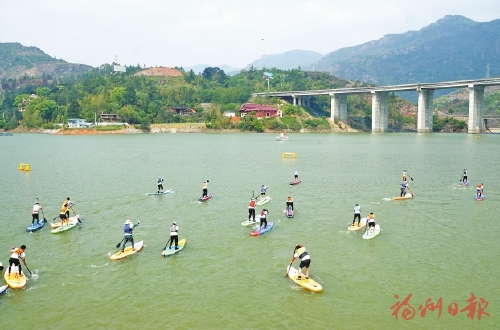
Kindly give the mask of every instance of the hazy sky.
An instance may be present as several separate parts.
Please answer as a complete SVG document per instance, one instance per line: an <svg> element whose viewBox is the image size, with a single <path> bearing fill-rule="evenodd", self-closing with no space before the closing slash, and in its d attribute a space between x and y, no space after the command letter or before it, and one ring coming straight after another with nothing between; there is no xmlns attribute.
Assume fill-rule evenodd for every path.
<svg viewBox="0 0 500 330"><path fill-rule="evenodd" d="M494 0L344 0L279 0L226 0L201 1L197 0L34 0L0 0L0 42L18 42L26 46L36 46L49 55L74 63L80 63L96 66L114 61L116 55L121 65L172 66L190 67L198 64L221 65L225 64L242 69L265 54L281 53L295 49L310 50L325 54L343 47L352 46L380 38L387 34L397 34L420 29L447 15L462 15L475 21L484 22L500 18L500 0Z"/></svg>

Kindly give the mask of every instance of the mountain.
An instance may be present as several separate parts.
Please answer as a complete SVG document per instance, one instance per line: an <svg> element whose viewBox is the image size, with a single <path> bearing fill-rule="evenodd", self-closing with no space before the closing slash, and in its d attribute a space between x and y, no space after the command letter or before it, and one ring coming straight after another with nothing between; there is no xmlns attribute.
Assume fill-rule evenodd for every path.
<svg viewBox="0 0 500 330"><path fill-rule="evenodd" d="M259 59L251 63L254 67L259 68L275 68L283 70L296 69L299 67L303 67L311 65L315 63L321 59L324 55L313 51L301 50L295 49L297 50L291 50L280 54L264 55Z"/></svg>
<svg viewBox="0 0 500 330"><path fill-rule="evenodd" d="M227 74L231 76L233 76L237 74L241 71L241 69L232 67L228 65L224 64L225 65L217 65L215 66L207 64L199 64L192 67L183 67L183 69L187 72L188 72L192 69L195 74L197 74L201 73L208 67L217 67L221 69Z"/></svg>
<svg viewBox="0 0 500 330"><path fill-rule="evenodd" d="M92 69L92 67L84 64L72 64L60 59L56 59L46 54L37 47L28 47L24 46L19 43L0 43L0 79L8 79L19 78L24 76L33 77L41 77L46 74L53 77L57 77L69 75L80 75Z"/></svg>
<svg viewBox="0 0 500 330"><path fill-rule="evenodd" d="M490 77L500 76L500 19L487 22L476 22L465 17L457 15L453 16L449 15L418 31L411 31L401 34L389 34L380 39L351 47L343 48L328 54L314 65L314 70L325 71L336 76L378 85L398 84L484 78L489 74ZM312 70L312 65L304 69Z"/></svg>

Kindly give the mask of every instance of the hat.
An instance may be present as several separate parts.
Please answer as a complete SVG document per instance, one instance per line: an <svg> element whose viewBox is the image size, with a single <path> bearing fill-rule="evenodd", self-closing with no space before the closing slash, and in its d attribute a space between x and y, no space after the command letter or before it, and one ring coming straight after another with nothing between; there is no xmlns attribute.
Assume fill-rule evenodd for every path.
<svg viewBox="0 0 500 330"><path fill-rule="evenodd" d="M177 225L177 221L176 223L174 220L173 225Z"/></svg>
<svg viewBox="0 0 500 330"><path fill-rule="evenodd" d="M133 222L129 219L125 221L125 224L130 223L131 223Z"/></svg>

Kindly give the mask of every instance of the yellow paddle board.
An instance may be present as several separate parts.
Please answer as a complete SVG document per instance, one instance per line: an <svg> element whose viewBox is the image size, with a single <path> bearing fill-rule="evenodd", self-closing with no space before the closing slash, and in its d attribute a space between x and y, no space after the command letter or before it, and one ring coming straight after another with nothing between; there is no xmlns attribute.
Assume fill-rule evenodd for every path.
<svg viewBox="0 0 500 330"><path fill-rule="evenodd" d="M349 231L356 231L362 229L366 226L366 217L364 217L360 219L359 227L356 221L354 225L351 224L347 229Z"/></svg>
<svg viewBox="0 0 500 330"><path fill-rule="evenodd" d="M26 285L26 281L27 283L26 277L22 271L21 270L21 275L19 275L17 266L12 266L10 275L8 272L8 268L5 269L4 278L6 283L10 288L17 289L24 288Z"/></svg>
<svg viewBox="0 0 500 330"><path fill-rule="evenodd" d="M141 251L144 245L142 240L139 242L135 242L134 245L134 250L130 245L125 248L123 253L121 250L120 250L114 254L109 258L112 260L120 260L125 258L136 253L137 252Z"/></svg>
<svg viewBox="0 0 500 330"><path fill-rule="evenodd" d="M287 270L287 274L290 279L298 285L306 289L307 290L314 292L322 292L323 290L322 286L311 278L307 279L306 279L304 273L301 278L301 280L297 279L298 275L298 270L291 266L288 266Z"/></svg>

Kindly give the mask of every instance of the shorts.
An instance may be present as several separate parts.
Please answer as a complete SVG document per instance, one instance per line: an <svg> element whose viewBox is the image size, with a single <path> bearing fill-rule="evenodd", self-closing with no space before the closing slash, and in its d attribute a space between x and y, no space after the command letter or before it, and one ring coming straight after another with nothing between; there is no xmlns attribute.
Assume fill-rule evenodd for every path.
<svg viewBox="0 0 500 330"><path fill-rule="evenodd" d="M63 219L61 220L67 219L66 214L61 214L59 215L60 219Z"/></svg>
<svg viewBox="0 0 500 330"><path fill-rule="evenodd" d="M368 227L375 227L375 222L368 222Z"/></svg>
<svg viewBox="0 0 500 330"><path fill-rule="evenodd" d="M299 268L305 268L303 267L309 268L311 261L311 259L306 259L308 260L301 260L300 265L299 263Z"/></svg>

